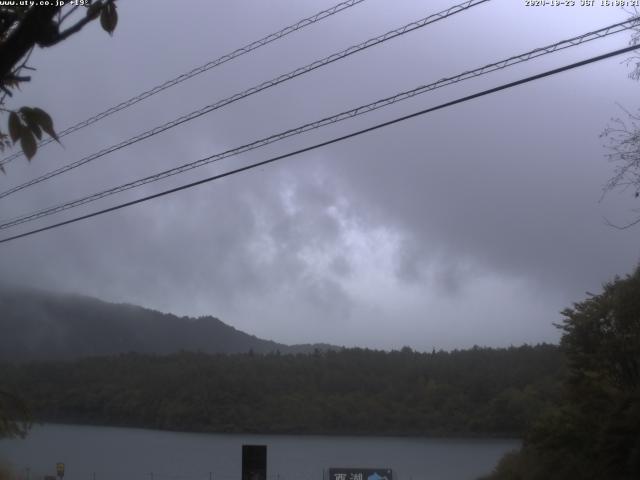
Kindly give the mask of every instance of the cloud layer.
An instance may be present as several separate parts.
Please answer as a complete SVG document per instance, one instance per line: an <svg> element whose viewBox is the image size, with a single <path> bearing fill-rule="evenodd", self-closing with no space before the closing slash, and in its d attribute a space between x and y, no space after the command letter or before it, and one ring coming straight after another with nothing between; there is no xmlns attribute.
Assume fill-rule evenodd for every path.
<svg viewBox="0 0 640 480"><path fill-rule="evenodd" d="M557 312L613 276L631 270L640 255L635 231L620 232L604 225L603 217L624 221L634 204L625 196L610 196L599 202L601 188L611 174L599 136L610 117L622 114L615 101L634 109L638 85L626 78L628 68L615 59L464 104L265 167L112 214L1 246L0 268L2 280L84 293L188 315L212 314L250 333L284 342L328 342L384 348L410 346L421 349L514 344L557 340L552 322L560 320ZM446 76L624 19L624 12L610 9L529 9L515 3L490 3L287 83L101 159L60 178L0 201L0 216L6 218L95 191L216 152ZM141 1L119 5L121 20L113 39L93 27L57 48L33 55L38 73L17 102L42 106L53 114L60 129L158 83L325 7L332 2L235 2L225 5L203 2L153 4ZM3 189L313 60L448 6L447 2L405 2L391 9L387 1L369 0L358 7L183 84L64 140L64 149L54 145L42 149L33 162L15 161L2 181ZM235 158L73 212L85 212L301 147L507 81L622 46L629 40L624 34L447 89ZM540 23L553 27L541 38Z"/></svg>

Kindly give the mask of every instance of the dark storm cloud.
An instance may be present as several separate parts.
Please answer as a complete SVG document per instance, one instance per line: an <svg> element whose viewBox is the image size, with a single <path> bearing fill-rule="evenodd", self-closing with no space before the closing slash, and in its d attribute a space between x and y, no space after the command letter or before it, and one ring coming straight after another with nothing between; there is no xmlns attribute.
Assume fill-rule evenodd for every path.
<svg viewBox="0 0 640 480"><path fill-rule="evenodd" d="M70 290L189 315L211 314L251 333L287 342L320 341L381 347L453 348L476 343L498 345L556 339L557 312L616 273L628 272L640 254L632 232L619 232L605 226L602 216L617 218L630 207L624 198L612 197L599 205L600 189L610 174L598 135L609 117L618 113L615 100L633 108L638 86L625 78L625 66L612 61L465 104L273 165L82 223L3 246L0 252L1 279L43 287ZM517 2L496 1L269 90L99 160L68 175L0 201L0 214L5 218L118 184L283 130L624 18L613 10L526 9ZM174 3L126 2L119 6L121 21L112 39L95 27L55 49L33 55L39 70L19 101L48 109L62 128L333 3L282 2ZM31 162L16 161L2 183L14 185L299 66L450 5L448 1L392 3L371 0L343 14L198 77L64 140L64 148L52 144ZM403 114L624 44L628 38L620 37L417 98L407 103L185 174L119 197L130 199L317 142ZM111 198L74 214L113 204ZM540 24L549 27L543 39Z"/></svg>
<svg viewBox="0 0 640 480"><path fill-rule="evenodd" d="M548 99L556 108L551 122L549 104L537 106L529 103L527 92L514 92L507 98L498 98L459 108L455 131L448 121L444 126L435 118L406 125L403 130L369 139L383 159L402 158L404 167L386 170L385 175L360 176L356 174L366 163L357 160L340 164L353 171L346 174L354 179L352 186L364 196L363 204L374 201L384 188L386 200L378 205L413 238L403 253L400 273L403 278L419 278L420 263L445 249L449 258L467 258L489 269L526 275L572 292L592 288L616 271L625 271L637 255L632 235L624 236L605 225L602 217L611 213L598 202L600 188L607 172L603 165L598 130L605 116L582 119L579 124L573 116L584 108L584 101L591 94L588 90L574 97L558 95ZM418 149L410 139L418 136L428 140ZM501 113L481 118L488 108ZM581 76L575 74L574 81L579 82Z"/></svg>

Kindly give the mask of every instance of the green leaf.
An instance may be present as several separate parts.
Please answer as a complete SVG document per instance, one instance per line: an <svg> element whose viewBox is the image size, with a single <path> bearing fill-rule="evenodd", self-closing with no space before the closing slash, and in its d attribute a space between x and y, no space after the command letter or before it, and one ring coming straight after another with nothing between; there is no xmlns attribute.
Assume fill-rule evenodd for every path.
<svg viewBox="0 0 640 480"><path fill-rule="evenodd" d="M39 140L41 140L42 136L42 131L38 124L34 124L27 122L27 125L31 131L37 138Z"/></svg>
<svg viewBox="0 0 640 480"><path fill-rule="evenodd" d="M23 129L20 139L21 147L24 153L28 160L31 160L35 154L37 150L37 144L34 136L32 132L27 129Z"/></svg>
<svg viewBox="0 0 640 480"><path fill-rule="evenodd" d="M11 138L14 143L19 139L24 128L17 113L12 111L9 116L8 123L9 133Z"/></svg>
<svg viewBox="0 0 640 480"><path fill-rule="evenodd" d="M93 2L87 9L86 16L92 20L98 17L100 14L102 7L103 6L101 2Z"/></svg>
<svg viewBox="0 0 640 480"><path fill-rule="evenodd" d="M118 16L116 6L113 2L108 2L110 3L105 4L101 11L100 18L100 22L103 29L111 35L115 29L118 21Z"/></svg>
<svg viewBox="0 0 640 480"><path fill-rule="evenodd" d="M39 116L34 109L27 107L21 107L20 111L27 127L33 132L36 137L40 140L42 136L42 131L39 125Z"/></svg>
<svg viewBox="0 0 640 480"><path fill-rule="evenodd" d="M51 137L55 139L59 143L60 143L59 139L54 129L53 121L49 114L40 108L35 107L30 110L32 111L37 124Z"/></svg>

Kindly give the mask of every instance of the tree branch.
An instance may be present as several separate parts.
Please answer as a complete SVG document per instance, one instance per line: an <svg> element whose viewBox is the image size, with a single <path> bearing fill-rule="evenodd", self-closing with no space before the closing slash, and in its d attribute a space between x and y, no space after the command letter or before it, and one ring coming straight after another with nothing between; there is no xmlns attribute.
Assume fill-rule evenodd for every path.
<svg viewBox="0 0 640 480"><path fill-rule="evenodd" d="M77 4L76 6L74 6L68 11L63 15L60 18L58 24L61 25L66 19L68 17L76 11L79 7Z"/></svg>
<svg viewBox="0 0 640 480"><path fill-rule="evenodd" d="M604 218L605 222L607 226L612 227L619 230L626 230L636 225L640 224L640 218L626 224L621 225L613 223L606 218Z"/></svg>
<svg viewBox="0 0 640 480"><path fill-rule="evenodd" d="M0 80L5 78L19 61L23 57L37 44L47 41L47 36L50 36L52 26L55 28L54 17L61 7L57 6L38 6L30 9L18 26L9 36L6 40L0 43Z"/></svg>
<svg viewBox="0 0 640 480"><path fill-rule="evenodd" d="M86 16L80 20L75 24L62 32L59 33L51 43L43 46L50 46L54 45L59 42L80 31L86 25L91 22L94 18Z"/></svg>

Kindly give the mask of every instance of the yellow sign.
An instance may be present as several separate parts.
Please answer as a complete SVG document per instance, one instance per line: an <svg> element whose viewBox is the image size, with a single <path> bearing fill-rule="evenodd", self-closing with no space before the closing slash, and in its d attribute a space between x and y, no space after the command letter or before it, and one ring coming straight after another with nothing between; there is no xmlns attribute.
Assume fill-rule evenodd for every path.
<svg viewBox="0 0 640 480"><path fill-rule="evenodd" d="M56 468L57 476L59 477L63 477L64 475L65 466L64 463L58 463L56 464Z"/></svg>

